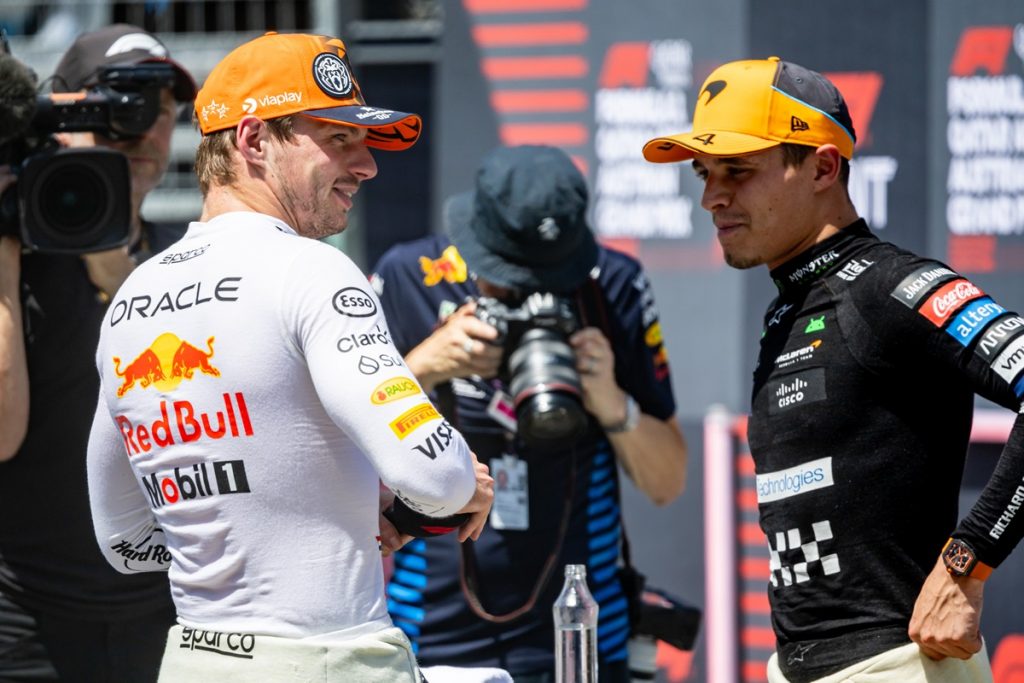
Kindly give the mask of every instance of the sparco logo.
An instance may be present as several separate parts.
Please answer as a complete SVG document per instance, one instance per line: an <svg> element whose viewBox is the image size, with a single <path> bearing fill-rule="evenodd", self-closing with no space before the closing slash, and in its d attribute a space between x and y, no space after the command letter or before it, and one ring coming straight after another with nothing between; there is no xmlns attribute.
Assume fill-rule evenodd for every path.
<svg viewBox="0 0 1024 683"><path fill-rule="evenodd" d="M795 283L800 282L804 277L818 272L824 267L839 257L839 254L833 250L819 256L798 268L788 276L791 283Z"/></svg>
<svg viewBox="0 0 1024 683"><path fill-rule="evenodd" d="M183 627L179 648L191 650L201 650L217 654L239 658L252 659L257 637L253 634L231 633L225 633L195 629L188 627Z"/></svg>
<svg viewBox="0 0 1024 683"><path fill-rule="evenodd" d="M250 493L244 462L240 460L214 461L195 464L190 467L176 467L171 472L154 473L140 479L154 509L169 504L217 495Z"/></svg>
<svg viewBox="0 0 1024 683"><path fill-rule="evenodd" d="M354 317L369 317L377 313L377 306L373 299L362 289L355 287L346 287L335 293L332 300L333 307L343 315Z"/></svg>

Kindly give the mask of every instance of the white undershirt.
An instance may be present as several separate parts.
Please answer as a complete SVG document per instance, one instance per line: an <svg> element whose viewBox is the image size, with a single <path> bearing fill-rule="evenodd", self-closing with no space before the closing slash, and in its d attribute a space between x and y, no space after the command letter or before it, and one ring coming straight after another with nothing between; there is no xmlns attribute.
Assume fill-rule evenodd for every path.
<svg viewBox="0 0 1024 683"><path fill-rule="evenodd" d="M476 483L467 445L434 410L395 349L377 299L365 277L346 256L334 248L296 235L290 227L263 214L238 212L191 224L185 238L136 269L113 299L103 324L97 358L102 387L88 451L88 478L94 524L101 549L119 572L168 570L180 623L189 627L296 637L330 634L343 638L389 627L378 543L378 478L414 508L435 516L451 515L469 501Z"/></svg>

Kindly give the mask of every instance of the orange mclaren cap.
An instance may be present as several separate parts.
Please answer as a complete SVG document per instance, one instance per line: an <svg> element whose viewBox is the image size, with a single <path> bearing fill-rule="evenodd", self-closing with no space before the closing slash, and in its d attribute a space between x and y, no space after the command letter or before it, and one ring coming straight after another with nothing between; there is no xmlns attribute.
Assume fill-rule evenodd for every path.
<svg viewBox="0 0 1024 683"><path fill-rule="evenodd" d="M846 103L837 88L821 74L775 57L763 60L749 60L730 62L714 70L704 83L697 98L691 132L656 138L644 144L643 155L649 161L659 163L687 160L698 154L717 156L734 156L765 150L784 142L817 147L824 144L834 144L846 159L852 158L856 137Z"/></svg>
<svg viewBox="0 0 1024 683"><path fill-rule="evenodd" d="M253 115L265 120L301 113L320 120L368 129L366 146L391 151L405 150L415 143L422 129L422 119L415 114L367 106L349 63L346 47L340 39L306 34L281 34L269 32L234 49L213 68L195 99L195 111L201 132L207 134L235 127L244 116Z"/></svg>

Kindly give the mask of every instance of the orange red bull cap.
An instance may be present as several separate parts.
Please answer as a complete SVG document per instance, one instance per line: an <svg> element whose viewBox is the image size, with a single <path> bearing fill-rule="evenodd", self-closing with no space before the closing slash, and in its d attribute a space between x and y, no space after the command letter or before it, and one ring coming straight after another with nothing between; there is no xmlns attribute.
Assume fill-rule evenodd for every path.
<svg viewBox="0 0 1024 683"><path fill-rule="evenodd" d="M698 95L693 118L693 131L652 139L644 145L643 154L648 161L660 163L688 160L696 154L716 156L736 156L765 150L785 142L815 147L833 143L846 159L852 158L856 137L847 106L839 90L821 74L775 57L762 60L744 60L727 63L709 74Z"/></svg>
<svg viewBox="0 0 1024 683"><path fill-rule="evenodd" d="M248 114L265 120L301 113L319 120L367 129L366 146L398 152L415 144L422 130L422 119L416 114L368 106L352 71L344 43L338 38L305 34L281 34L271 32L235 48L214 67L195 99L195 114L203 135L235 127Z"/></svg>

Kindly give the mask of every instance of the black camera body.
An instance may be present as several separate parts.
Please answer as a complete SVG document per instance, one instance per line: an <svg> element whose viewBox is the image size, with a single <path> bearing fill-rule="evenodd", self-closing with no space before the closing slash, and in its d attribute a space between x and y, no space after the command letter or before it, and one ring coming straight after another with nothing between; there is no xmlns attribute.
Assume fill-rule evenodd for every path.
<svg viewBox="0 0 1024 683"><path fill-rule="evenodd" d="M476 317L499 330L495 343L504 346L504 356L498 376L509 385L515 407L519 436L533 447L561 447L582 435L587 428L588 418L582 406L582 387L576 365L575 354L567 338L580 328L579 317L572 299L546 292L531 293L518 307L510 307L495 298L483 297L477 300Z"/></svg>
<svg viewBox="0 0 1024 683"><path fill-rule="evenodd" d="M0 197L0 234L17 234L25 247L38 252L80 254L123 246L131 237L131 174L127 158L119 152L103 147L69 149L61 146L52 133L94 131L112 140L127 140L141 137L155 122L160 112L162 88L171 87L174 81L173 66L161 63L145 63L136 65L103 67L98 73L98 84L83 92L36 96L34 112L24 132L0 146L0 164L9 164L19 180Z"/></svg>

